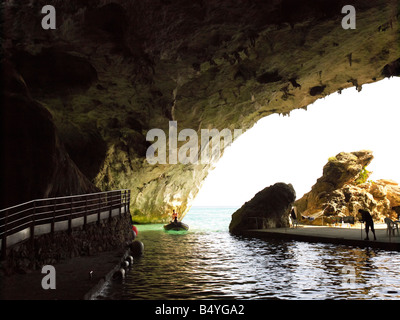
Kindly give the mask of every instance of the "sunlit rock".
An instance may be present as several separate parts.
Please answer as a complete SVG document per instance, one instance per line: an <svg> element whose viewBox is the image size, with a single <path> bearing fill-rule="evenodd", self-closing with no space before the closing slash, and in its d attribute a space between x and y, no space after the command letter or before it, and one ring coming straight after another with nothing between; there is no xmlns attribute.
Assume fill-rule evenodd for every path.
<svg viewBox="0 0 400 320"><path fill-rule="evenodd" d="M132 191L131 209L134 220L142 222L159 222L168 220L171 208L176 208L181 216L185 215L213 165L151 165L146 160L146 133L155 127L167 132L169 121L177 121L180 128L188 128L200 133L201 129L250 129L260 118L277 113L287 115L294 109L302 108L327 95L352 86L361 91L361 85L398 75L398 5L396 1L353 1L357 16L357 29L344 31L341 23L343 2L334 0L321 2L284 0L270 1L191 1L164 1L154 0L138 1L116 0L112 2L98 1L57 1L54 5L57 12L56 30L44 30L41 26L41 8L47 3L43 1L4 1L2 9L4 20L2 38L5 59L12 63L27 84L33 99L39 101L51 113L61 145L79 171L101 190L128 188ZM54 175L41 174L47 167L37 166L38 175L52 186L70 184L72 189L61 187L57 191L60 196L85 190L80 184L68 183L80 180L80 174ZM17 171L31 162L38 163L45 154L51 159L52 153L45 151L28 153L20 162L9 161L11 170ZM13 181L1 179L8 198L15 197L15 201L22 203L21 192L8 187ZM17 183L34 184L29 175ZM50 193L38 188L37 194L44 196ZM53 161L63 161L63 157L55 157Z"/></svg>
<svg viewBox="0 0 400 320"><path fill-rule="evenodd" d="M400 202L400 188L397 183L391 180L384 180L372 181L368 180L371 173L365 168L373 159L372 151L357 151L359 152L345 153L343 152L329 159L327 164L323 167L323 174L312 188L311 191L295 202L299 215L313 219L304 219L303 222L314 224L329 224L341 222L342 218L347 217L357 217L358 209L363 208L369 210L375 220L383 222L385 217L396 218L396 214L393 208L397 206Z"/></svg>

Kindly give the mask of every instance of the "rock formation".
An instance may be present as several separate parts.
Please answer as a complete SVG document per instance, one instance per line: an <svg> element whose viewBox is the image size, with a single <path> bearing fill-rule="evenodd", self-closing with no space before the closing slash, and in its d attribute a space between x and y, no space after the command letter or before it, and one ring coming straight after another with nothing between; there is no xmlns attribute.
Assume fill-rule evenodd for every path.
<svg viewBox="0 0 400 320"><path fill-rule="evenodd" d="M347 153L343 152L329 159L327 164L323 167L323 174L309 192L294 203L300 216L311 218L312 219L304 219L303 222L321 225L322 224L330 224L339 222L345 217L353 217L357 222L357 211L361 208L367 209L371 212L374 219L381 222L386 217L396 220L397 214L394 208L400 205L400 187L395 181L382 179L377 181L372 181L368 179L371 173L366 168L373 158L372 152L364 150L362 151Z"/></svg>
<svg viewBox="0 0 400 320"><path fill-rule="evenodd" d="M232 215L232 219L229 227L229 231L234 234L238 233L242 230L251 229L274 228L289 227L289 215L292 205L296 198L296 194L291 184L279 183L274 184L274 185L267 187L255 195L251 200L246 203Z"/></svg>
<svg viewBox="0 0 400 320"><path fill-rule="evenodd" d="M54 124L52 115L41 103L33 99L21 76L9 65L4 65L4 72L7 76L4 85L2 104L2 119L6 119L2 125L2 136L1 179L3 184L1 190L0 199L3 207L32 200L63 195L71 195L95 192L99 190L79 169L71 159L59 137L57 129Z"/></svg>
<svg viewBox="0 0 400 320"><path fill-rule="evenodd" d="M44 129L46 122L50 129L39 134L52 145L52 149L37 149L36 144L30 144L30 134L36 130L30 122L22 128L27 134L16 137L2 131L3 140L19 149L17 154L11 149L1 150L6 158L2 166L1 187L7 192L0 206L4 207L37 197L83 192L92 188L87 180L100 190L128 188L133 192L131 206L135 221L158 222L168 219L169 209L176 208L181 215L185 214L211 168L212 164L187 164L149 165L145 156L150 142L145 140L147 132L156 127L167 132L169 120L177 121L179 129L188 128L200 133L201 129L248 129L259 119L274 113L289 114L291 110L305 107L317 99L342 89L354 86L360 91L364 84L399 75L399 21L398 0L353 1L357 16L357 29L342 29L342 7L348 2L340 0L315 1L311 0L242 1L182 0L178 1L158 0L85 0L53 1L57 13L56 30L44 30L41 25L43 7L48 1L2 1L2 64L10 63L26 85L33 100L44 108L30 108L32 122ZM9 109L22 114L26 108L16 101L26 94L21 92L4 101ZM21 178L3 175L3 171L17 172L21 170ZM1 120L8 124L15 120L8 111ZM29 145L37 151L20 154ZM18 182L24 192L11 187ZM39 114L44 112L47 116L38 121ZM54 159L49 167L44 159Z"/></svg>

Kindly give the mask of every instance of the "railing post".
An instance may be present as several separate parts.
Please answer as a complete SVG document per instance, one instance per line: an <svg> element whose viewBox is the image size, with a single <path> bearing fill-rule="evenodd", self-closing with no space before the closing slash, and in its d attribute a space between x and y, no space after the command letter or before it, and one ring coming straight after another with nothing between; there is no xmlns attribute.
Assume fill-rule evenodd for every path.
<svg viewBox="0 0 400 320"><path fill-rule="evenodd" d="M130 201L131 195L131 191L129 188L128 193L128 201L127 210L130 215Z"/></svg>
<svg viewBox="0 0 400 320"><path fill-rule="evenodd" d="M68 233L71 234L72 232L72 219L73 203L73 197L71 197L70 206L70 210L68 220Z"/></svg>
<svg viewBox="0 0 400 320"><path fill-rule="evenodd" d="M2 240L2 249L1 247L2 252L1 259L4 260L6 259L7 255L7 226L8 214L8 210L5 211L4 222Z"/></svg>
<svg viewBox="0 0 400 320"><path fill-rule="evenodd" d="M112 217L112 206L113 202L112 197L112 192L107 192L107 203L109 206L109 219L113 218ZM111 201L109 200L110 196L111 193Z"/></svg>
<svg viewBox="0 0 400 320"><path fill-rule="evenodd" d="M126 217L127 214L127 190L125 190L124 193L124 211Z"/></svg>
<svg viewBox="0 0 400 320"><path fill-rule="evenodd" d="M34 240L35 232L34 234L35 225L35 221L36 205L36 201L33 201L33 212L31 216L31 219L30 234L32 246L34 245Z"/></svg>
<svg viewBox="0 0 400 320"><path fill-rule="evenodd" d="M101 193L99 193L99 197L98 210L98 221L96 222L100 223L101 211Z"/></svg>
<svg viewBox="0 0 400 320"><path fill-rule="evenodd" d="M83 226L84 230L86 230L87 220L87 199L88 195L86 195L85 198L85 207L84 218L84 222Z"/></svg>
<svg viewBox="0 0 400 320"><path fill-rule="evenodd" d="M51 234L54 234L55 220L56 203L56 198L54 198L53 201L53 211L52 215L51 228Z"/></svg>
<svg viewBox="0 0 400 320"><path fill-rule="evenodd" d="M119 199L119 217L121 217L121 212L122 212L121 208L122 204L122 194L121 190L118 191Z"/></svg>

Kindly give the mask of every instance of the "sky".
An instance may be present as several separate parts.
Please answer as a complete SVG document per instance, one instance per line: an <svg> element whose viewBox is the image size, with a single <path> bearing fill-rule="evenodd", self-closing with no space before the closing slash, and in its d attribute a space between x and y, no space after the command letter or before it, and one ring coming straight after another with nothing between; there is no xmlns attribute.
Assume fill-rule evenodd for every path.
<svg viewBox="0 0 400 320"><path fill-rule="evenodd" d="M254 126L239 137L227 148L214 169L209 173L192 206L240 206L250 199L259 191L278 182L292 183L298 199L308 192L322 174L323 167L329 158L341 152L351 152L365 149L373 151L374 158L367 169L373 172L370 180L391 179L400 183L400 77L393 77L371 84L363 85L361 93L354 87L343 90L341 94L336 93L320 99L308 106L308 110L293 110L289 116L272 115L259 120Z"/></svg>

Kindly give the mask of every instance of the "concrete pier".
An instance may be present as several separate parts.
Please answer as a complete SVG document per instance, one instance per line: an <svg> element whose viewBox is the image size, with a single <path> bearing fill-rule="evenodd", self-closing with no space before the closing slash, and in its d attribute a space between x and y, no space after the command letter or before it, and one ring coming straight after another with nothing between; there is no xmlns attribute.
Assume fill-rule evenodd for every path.
<svg viewBox="0 0 400 320"><path fill-rule="evenodd" d="M375 241L371 231L369 231L369 240L364 240L366 236L365 228L361 225L353 227L336 227L318 226L300 225L295 228L282 228L260 229L245 230L241 232L241 235L251 237L270 239L280 239L313 242L318 242L349 245L354 246L378 248L388 250L400 251L400 236L396 230L394 234L389 235L385 224L379 225L375 225L376 240Z"/></svg>

